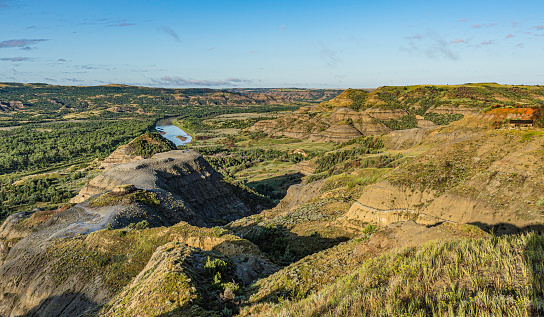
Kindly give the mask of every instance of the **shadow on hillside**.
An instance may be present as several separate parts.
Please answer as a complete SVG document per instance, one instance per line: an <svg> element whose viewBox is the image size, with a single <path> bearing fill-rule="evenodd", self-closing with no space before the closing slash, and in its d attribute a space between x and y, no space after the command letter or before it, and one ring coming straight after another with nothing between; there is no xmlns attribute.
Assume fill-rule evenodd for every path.
<svg viewBox="0 0 544 317"><path fill-rule="evenodd" d="M280 270L305 257L333 247L350 239L348 237L328 238L323 236L317 232L304 236L297 234L293 232L283 225L275 225L263 226L251 224L245 227L237 228L240 232L244 232L242 237L257 245L262 252L267 255L271 262L279 266ZM269 294L262 298L249 304L249 303L242 304L241 308L247 305L251 305L259 303L277 303L283 300L298 300L305 297L310 293L302 292L296 286L300 277L297 269L290 269L288 274L277 278L272 284L276 286L270 286L270 282L264 284L259 287L254 284L257 280L265 278L273 274L262 274L256 277L253 283L246 283L247 286L252 285L245 296L248 297L261 291L261 287L272 287ZM286 286L278 285L277 283L282 284L286 279L296 281L294 284L288 282L293 288ZM265 288L263 291L268 292Z"/></svg>
<svg viewBox="0 0 544 317"><path fill-rule="evenodd" d="M99 304L88 298L85 294L69 292L59 295L51 296L40 301L40 303L21 316L26 317L73 316L80 316L95 315L90 312L100 308Z"/></svg>
<svg viewBox="0 0 544 317"><path fill-rule="evenodd" d="M261 194L270 197L273 201L278 201L285 197L288 189L291 185L300 184L302 181L303 174L297 172L274 177L252 182L247 183L246 185Z"/></svg>
<svg viewBox="0 0 544 317"><path fill-rule="evenodd" d="M340 243L350 239L346 237L332 238L323 237L320 233L315 232L307 236L301 236L291 231L283 225L279 224L265 226L261 226L252 224L247 227L241 227L234 230L244 232L243 238L248 240L257 245L262 252L268 255L275 264L282 266L286 266L307 256L335 246Z"/></svg>
<svg viewBox="0 0 544 317"><path fill-rule="evenodd" d="M506 223L493 224L493 225L485 223L479 222L473 222L468 224L478 227L484 231L489 233L493 233L497 235L514 234L518 233L533 232L544 232L544 224L538 224L521 227L516 226L512 224Z"/></svg>

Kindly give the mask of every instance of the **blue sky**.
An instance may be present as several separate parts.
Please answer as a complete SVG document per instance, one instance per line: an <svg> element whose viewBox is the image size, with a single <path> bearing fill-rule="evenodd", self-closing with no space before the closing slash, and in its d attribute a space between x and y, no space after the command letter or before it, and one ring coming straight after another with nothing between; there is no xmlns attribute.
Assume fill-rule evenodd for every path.
<svg viewBox="0 0 544 317"><path fill-rule="evenodd" d="M457 84L469 82L493 82L515 84L544 84L544 0L510 1L319 1L236 1L171 1L127 0L61 1L0 0L0 82L40 82L63 85L98 85L116 83L157 87L300 87L323 88L370 88L387 85L432 84Z"/></svg>

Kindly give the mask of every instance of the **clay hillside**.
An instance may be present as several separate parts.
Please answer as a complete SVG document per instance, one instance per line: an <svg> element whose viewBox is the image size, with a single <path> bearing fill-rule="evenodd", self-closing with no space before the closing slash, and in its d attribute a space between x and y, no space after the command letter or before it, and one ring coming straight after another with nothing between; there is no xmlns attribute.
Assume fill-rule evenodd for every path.
<svg viewBox="0 0 544 317"><path fill-rule="evenodd" d="M490 83L438 86L425 85L394 87L381 87L373 91L349 89L329 101L312 106L302 107L293 114L276 120L260 121L250 131L262 131L272 136L285 136L295 138L341 142L363 135L379 135L394 130L413 128L424 128L447 123L460 119L464 115L475 114L497 108L539 108L544 100L543 88L536 86L507 86Z"/></svg>
<svg viewBox="0 0 544 317"><path fill-rule="evenodd" d="M55 208L26 210L21 205L0 226L0 316L540 316L544 315L544 139L541 112L544 105L544 86L510 86L487 83L448 86L381 87L373 91L349 89L327 101L306 100L307 104L294 111L221 113L204 118L179 116L174 124L194 129L193 142L176 148L157 133L145 133L94 161L8 180L11 191L37 187L50 179L71 178L62 184L78 190Z"/></svg>

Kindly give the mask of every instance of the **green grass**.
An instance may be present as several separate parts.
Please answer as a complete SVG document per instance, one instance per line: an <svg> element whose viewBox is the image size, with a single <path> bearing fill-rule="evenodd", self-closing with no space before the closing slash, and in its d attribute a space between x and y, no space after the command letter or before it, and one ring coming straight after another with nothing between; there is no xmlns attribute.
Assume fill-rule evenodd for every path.
<svg viewBox="0 0 544 317"><path fill-rule="evenodd" d="M106 193L90 200L89 201L89 205L92 207L99 207L110 206L120 204L126 204L132 202L139 202L151 207L155 207L160 205L160 201L155 193L145 190L137 190L137 191L124 195L117 195L110 193Z"/></svg>
<svg viewBox="0 0 544 317"><path fill-rule="evenodd" d="M257 252L256 247L249 242L229 234L225 231L216 232L211 228L202 228L194 227L182 222L169 228L161 227L142 230L130 230L122 229L97 231L86 236L64 239L54 240L39 261L43 263L49 263L51 277L59 284L64 283L67 279L76 275L83 280L89 280L99 275L106 288L114 293L118 292L132 280L146 265L156 248L172 241L179 241L183 242L189 239L215 237L231 244L231 251L234 247L243 253L252 254Z"/></svg>
<svg viewBox="0 0 544 317"><path fill-rule="evenodd" d="M507 153L500 147L486 148L487 152L481 153L476 152L482 147L480 143L491 138L487 135L477 140L461 141L444 150L437 150L432 153L437 156L431 160L424 156L420 156L402 167L393 171L387 178L392 184L403 187L421 190L425 190L429 189L434 191L439 195L457 186L466 180L487 169L495 161L502 158ZM479 161L475 162L473 158L478 154ZM503 138L499 141L504 142Z"/></svg>
<svg viewBox="0 0 544 317"><path fill-rule="evenodd" d="M277 304L263 303L247 308L242 312L242 316L340 316L522 316L539 315L544 313L544 237L534 233L520 235L459 240L451 242L433 242L418 248L406 248L366 261L354 272L340 279L335 283L301 300L286 300Z"/></svg>
<svg viewBox="0 0 544 317"><path fill-rule="evenodd" d="M540 136L544 135L544 131L538 130L532 130L528 131L515 131L518 133L515 133L521 136L520 142L526 142L530 141L535 137L542 137Z"/></svg>
<svg viewBox="0 0 544 317"><path fill-rule="evenodd" d="M250 141L249 144L252 147L264 148L270 146L282 144L287 144L298 143L302 142L302 141L298 139L288 138L264 138L254 141Z"/></svg>
<svg viewBox="0 0 544 317"><path fill-rule="evenodd" d="M386 168L365 168L357 171L356 175L352 174L345 174L335 175L330 177L326 180L324 185L321 189L322 192L324 192L339 188L345 187L350 188L354 188L360 186L364 186L375 183L381 179L382 175L390 169Z"/></svg>

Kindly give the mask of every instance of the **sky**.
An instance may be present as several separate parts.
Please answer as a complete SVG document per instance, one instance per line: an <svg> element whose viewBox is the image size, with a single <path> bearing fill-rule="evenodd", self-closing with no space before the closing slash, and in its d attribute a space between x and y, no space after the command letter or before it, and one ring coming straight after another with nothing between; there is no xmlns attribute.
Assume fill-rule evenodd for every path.
<svg viewBox="0 0 544 317"><path fill-rule="evenodd" d="M544 84L544 0L506 1L459 0L455 1L401 1L397 0L353 1L290 0L258 1L114 0L72 1L28 0L0 0L0 82L47 83L57 85L90 85L123 84L153 87L198 87L221 88L242 87L359 88L374 88L385 85L458 84L473 82L495 82L503 84Z"/></svg>

